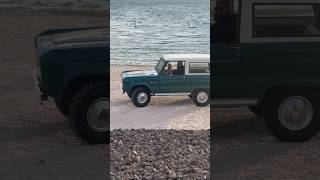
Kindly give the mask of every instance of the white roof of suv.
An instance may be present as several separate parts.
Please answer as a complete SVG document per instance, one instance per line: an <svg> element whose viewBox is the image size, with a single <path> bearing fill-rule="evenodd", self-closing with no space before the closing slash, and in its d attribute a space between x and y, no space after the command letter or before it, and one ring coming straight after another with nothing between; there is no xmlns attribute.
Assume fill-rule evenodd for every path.
<svg viewBox="0 0 320 180"><path fill-rule="evenodd" d="M166 54L161 57L161 59L163 59L167 61L186 61L203 62L210 62L210 55L208 54Z"/></svg>

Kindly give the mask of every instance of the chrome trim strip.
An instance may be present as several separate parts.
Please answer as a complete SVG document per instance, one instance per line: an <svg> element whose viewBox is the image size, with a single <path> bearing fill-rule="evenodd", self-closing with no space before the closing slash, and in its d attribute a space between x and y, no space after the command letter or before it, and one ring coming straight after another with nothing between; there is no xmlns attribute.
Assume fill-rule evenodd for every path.
<svg viewBox="0 0 320 180"><path fill-rule="evenodd" d="M154 96L182 96L191 95L191 93L155 93Z"/></svg>
<svg viewBox="0 0 320 180"><path fill-rule="evenodd" d="M253 106L258 104L258 99L254 98L242 98L240 99L213 99L213 101L211 101L211 105L214 106L223 106L221 107L230 106Z"/></svg>

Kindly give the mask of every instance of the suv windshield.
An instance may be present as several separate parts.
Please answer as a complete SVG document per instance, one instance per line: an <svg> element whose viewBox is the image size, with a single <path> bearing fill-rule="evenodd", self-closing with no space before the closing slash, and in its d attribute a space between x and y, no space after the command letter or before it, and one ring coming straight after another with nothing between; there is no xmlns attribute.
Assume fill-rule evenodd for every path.
<svg viewBox="0 0 320 180"><path fill-rule="evenodd" d="M159 74L162 69L163 66L165 65L166 61L162 59L160 59L155 67L155 71Z"/></svg>

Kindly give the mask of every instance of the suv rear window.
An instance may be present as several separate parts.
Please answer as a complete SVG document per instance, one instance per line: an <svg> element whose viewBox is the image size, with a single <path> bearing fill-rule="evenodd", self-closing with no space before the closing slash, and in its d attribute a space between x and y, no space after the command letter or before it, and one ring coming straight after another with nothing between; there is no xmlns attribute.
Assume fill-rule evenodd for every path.
<svg viewBox="0 0 320 180"><path fill-rule="evenodd" d="M296 37L319 36L320 34L320 4L253 4L253 37Z"/></svg>
<svg viewBox="0 0 320 180"><path fill-rule="evenodd" d="M209 63L195 62L190 62L189 65L189 73L192 74L205 74L210 73L210 67Z"/></svg>

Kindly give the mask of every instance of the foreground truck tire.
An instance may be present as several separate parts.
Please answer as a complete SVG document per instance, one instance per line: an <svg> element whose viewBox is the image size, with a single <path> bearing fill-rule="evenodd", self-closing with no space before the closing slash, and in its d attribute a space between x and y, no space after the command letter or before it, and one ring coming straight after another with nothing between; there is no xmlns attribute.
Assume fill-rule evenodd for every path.
<svg viewBox="0 0 320 180"><path fill-rule="evenodd" d="M264 111L264 115L266 123L271 132L279 139L284 141L295 142L299 142L306 141L315 136L319 132L320 128L320 123L319 114L320 106L318 98L312 90L306 89L290 89L286 90L281 90L274 93L266 99Z"/></svg>
<svg viewBox="0 0 320 180"><path fill-rule="evenodd" d="M263 116L262 113L261 107L259 106L248 106L249 110L258 116L261 117Z"/></svg>
<svg viewBox="0 0 320 180"><path fill-rule="evenodd" d="M70 113L70 118L69 118L71 126L76 133L84 140L89 143L94 144L108 143L109 139L109 110L110 108L109 103L109 99L107 93L107 86L105 82L96 82L85 85L74 95L75 96L71 99L69 111Z"/></svg>

